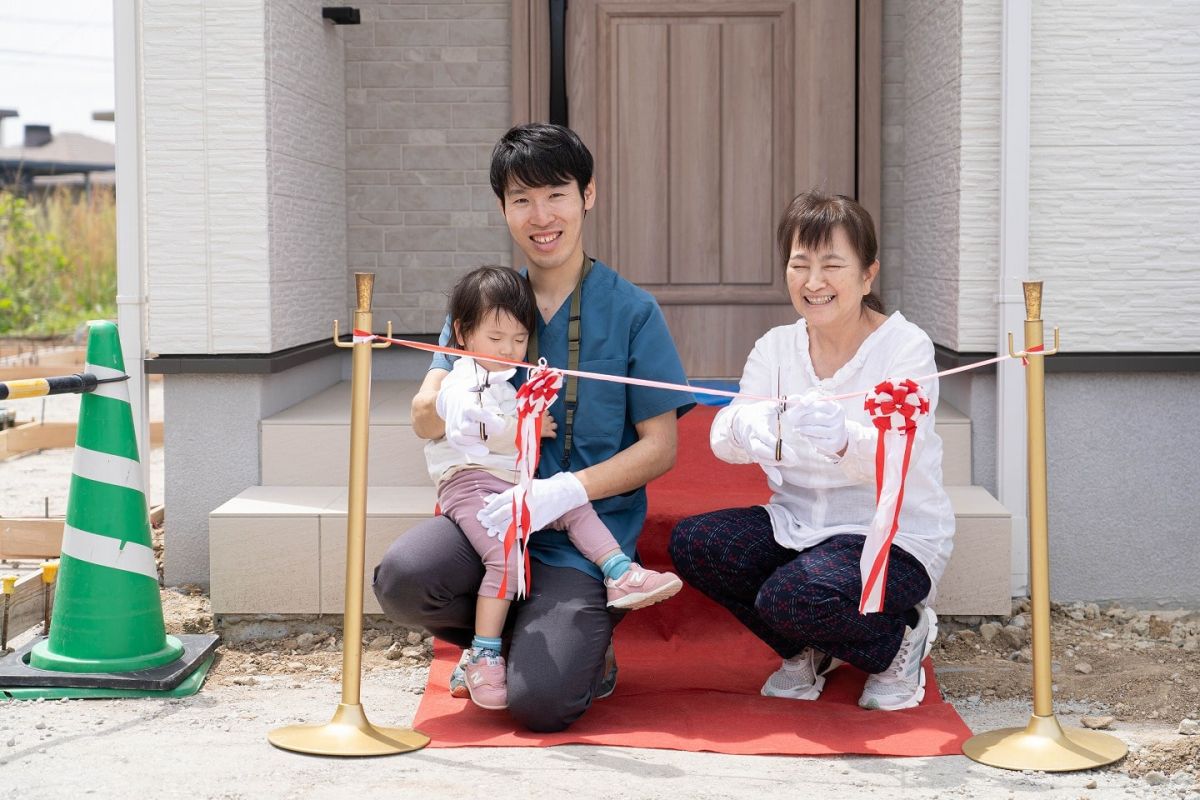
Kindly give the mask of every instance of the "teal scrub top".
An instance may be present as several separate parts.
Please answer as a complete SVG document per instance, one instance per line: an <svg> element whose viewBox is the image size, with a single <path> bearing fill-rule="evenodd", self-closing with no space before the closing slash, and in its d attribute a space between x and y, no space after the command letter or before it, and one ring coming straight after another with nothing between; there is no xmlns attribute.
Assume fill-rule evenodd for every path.
<svg viewBox="0 0 1200 800"><path fill-rule="evenodd" d="M579 370L687 385L686 377L662 312L652 295L624 279L600 261L595 261L582 286ZM558 426L558 438L543 439L537 476L545 479L565 469L575 471L605 461L637 441L636 424L674 409L680 417L695 405L691 392L648 388L583 378L578 380L578 397L569 467L563 464L565 386L550 410ZM633 559L648 505L644 486L626 493L594 501L592 505L626 555ZM530 556L545 564L573 567L601 579L601 571L574 548L565 532L547 529L536 533L530 541ZM552 367L567 368L569 297L547 323L538 315L539 355ZM436 353L429 368L451 369L452 359ZM440 344L450 346L449 320L440 337ZM525 378L520 369L513 383L518 386Z"/></svg>

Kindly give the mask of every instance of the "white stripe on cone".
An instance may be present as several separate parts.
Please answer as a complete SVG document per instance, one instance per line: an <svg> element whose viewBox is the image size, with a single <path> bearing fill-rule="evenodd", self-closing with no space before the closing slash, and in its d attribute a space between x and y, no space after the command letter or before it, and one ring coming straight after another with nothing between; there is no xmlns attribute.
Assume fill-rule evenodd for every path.
<svg viewBox="0 0 1200 800"><path fill-rule="evenodd" d="M128 403L130 402L127 383L123 381L98 385L90 394L102 396ZM84 367L84 372L96 375L100 380L125 377L126 373L112 368L86 363Z"/></svg>
<svg viewBox="0 0 1200 800"><path fill-rule="evenodd" d="M98 482L120 486L144 493L142 468L138 461L98 451L88 449L76 445L72 472L77 476Z"/></svg>
<svg viewBox="0 0 1200 800"><path fill-rule="evenodd" d="M147 576L157 582L158 576L152 548L132 542L123 542L116 538L94 534L64 524L62 544L62 553L84 562Z"/></svg>

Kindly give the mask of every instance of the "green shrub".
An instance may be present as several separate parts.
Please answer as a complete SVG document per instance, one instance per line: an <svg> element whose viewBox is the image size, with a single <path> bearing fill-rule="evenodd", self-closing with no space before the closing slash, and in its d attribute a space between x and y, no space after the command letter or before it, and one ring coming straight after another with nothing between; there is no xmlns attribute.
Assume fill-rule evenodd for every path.
<svg viewBox="0 0 1200 800"><path fill-rule="evenodd" d="M88 319L114 316L116 288L115 201L111 192L99 189L89 196L62 189L32 201L0 190L0 335L43 335L68 333Z"/></svg>

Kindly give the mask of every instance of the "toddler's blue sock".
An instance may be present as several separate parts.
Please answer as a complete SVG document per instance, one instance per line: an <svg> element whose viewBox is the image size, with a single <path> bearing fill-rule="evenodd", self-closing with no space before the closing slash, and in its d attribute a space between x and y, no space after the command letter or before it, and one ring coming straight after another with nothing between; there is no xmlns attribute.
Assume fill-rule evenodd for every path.
<svg viewBox="0 0 1200 800"><path fill-rule="evenodd" d="M606 579L614 580L622 576L629 568L632 562L630 558L622 553L619 552L603 562L600 567Z"/></svg>
<svg viewBox="0 0 1200 800"><path fill-rule="evenodd" d="M501 648L502 640L498 637L486 637L475 635L472 641L472 647L477 657L485 650L491 651L495 655L499 655Z"/></svg>

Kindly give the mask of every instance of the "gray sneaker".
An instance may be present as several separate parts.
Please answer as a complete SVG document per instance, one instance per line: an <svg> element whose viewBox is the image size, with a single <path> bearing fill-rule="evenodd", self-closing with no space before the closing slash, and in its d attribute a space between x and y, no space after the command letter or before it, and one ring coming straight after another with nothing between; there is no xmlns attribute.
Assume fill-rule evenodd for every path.
<svg viewBox="0 0 1200 800"><path fill-rule="evenodd" d="M615 658L615 652L611 640L605 654L605 672L604 677L595 695L594 699L604 699L612 695L615 690L617 679L618 668Z"/></svg>
<svg viewBox="0 0 1200 800"><path fill-rule="evenodd" d="M472 655L472 648L464 648L462 654L458 663L452 672L449 681L449 685L450 695L455 698L467 699L470 695L466 680L465 667Z"/></svg>

